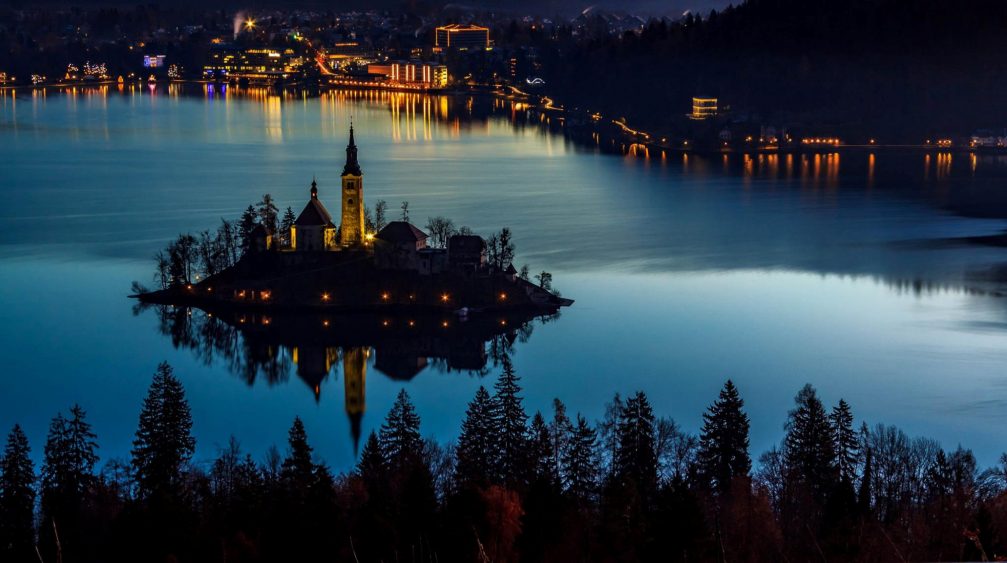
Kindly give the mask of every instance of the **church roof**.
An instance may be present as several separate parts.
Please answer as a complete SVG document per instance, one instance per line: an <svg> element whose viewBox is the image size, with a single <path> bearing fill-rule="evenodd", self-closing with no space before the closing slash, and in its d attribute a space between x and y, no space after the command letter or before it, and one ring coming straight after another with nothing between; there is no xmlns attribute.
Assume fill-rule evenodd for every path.
<svg viewBox="0 0 1007 563"><path fill-rule="evenodd" d="M312 197L295 221L295 226L334 226L331 216L323 204L316 197Z"/></svg>
<svg viewBox="0 0 1007 563"><path fill-rule="evenodd" d="M403 221L395 221L388 223L376 236L376 238L392 243L405 243L422 241L428 238L428 235L410 223Z"/></svg>

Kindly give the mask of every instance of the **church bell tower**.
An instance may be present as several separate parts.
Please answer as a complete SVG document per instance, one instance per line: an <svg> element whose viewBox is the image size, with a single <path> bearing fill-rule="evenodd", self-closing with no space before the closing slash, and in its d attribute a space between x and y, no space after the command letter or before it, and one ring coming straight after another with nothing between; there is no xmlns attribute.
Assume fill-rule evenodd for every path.
<svg viewBox="0 0 1007 563"><path fill-rule="evenodd" d="M351 122L350 128L349 143L346 149L346 162L341 176L342 184L342 207L340 233L340 244L344 246L350 246L362 244L365 240L365 229L362 172L357 159L357 148L354 141L354 130Z"/></svg>

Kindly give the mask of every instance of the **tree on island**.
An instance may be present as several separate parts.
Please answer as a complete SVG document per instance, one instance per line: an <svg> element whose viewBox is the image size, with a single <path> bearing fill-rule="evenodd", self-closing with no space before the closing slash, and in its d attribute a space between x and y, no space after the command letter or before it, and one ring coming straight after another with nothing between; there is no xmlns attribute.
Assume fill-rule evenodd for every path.
<svg viewBox="0 0 1007 563"><path fill-rule="evenodd" d="M425 228L430 236L431 246L435 248L446 248L450 237L457 233L452 220L443 216L429 217Z"/></svg>
<svg viewBox="0 0 1007 563"><path fill-rule="evenodd" d="M279 235L281 243L285 247L289 247L291 244L291 239L290 234L296 220L296 215L289 205L284 212L279 227Z"/></svg>
<svg viewBox="0 0 1007 563"><path fill-rule="evenodd" d="M409 221L409 201L402 201L400 206L401 212L401 220L407 222Z"/></svg>
<svg viewBox="0 0 1007 563"><path fill-rule="evenodd" d="M721 493L728 492L734 479L738 477L747 477L751 469L751 461L748 450L749 444L749 418L743 411L744 403L732 381L728 380L721 391L719 397L703 415L703 420L698 457L698 470L704 486Z"/></svg>
<svg viewBox="0 0 1007 563"><path fill-rule="evenodd" d="M252 237L252 233L259 222L259 217L255 208L253 205L249 205L240 217L238 224L238 237L240 241L240 246L243 253L248 251L252 246L253 242Z"/></svg>
<svg viewBox="0 0 1007 563"><path fill-rule="evenodd" d="M261 201L257 204L257 208L256 212L260 222L266 229L268 234L275 236L277 232L279 211L271 194L263 194Z"/></svg>
<svg viewBox="0 0 1007 563"><path fill-rule="evenodd" d="M384 200L378 200L375 202L374 213L374 232L376 233L381 231L387 224L387 202Z"/></svg>
<svg viewBox="0 0 1007 563"><path fill-rule="evenodd" d="M35 480L34 465L30 457L30 449L28 440L21 427L15 424L8 436L0 463L0 560L9 561L27 561L34 558L35 537L34 532Z"/></svg>
<svg viewBox="0 0 1007 563"><path fill-rule="evenodd" d="M132 466L135 474L138 498L145 499L157 494L175 498L181 492L184 468L194 454L195 440L191 435L192 423L190 408L185 398L184 390L168 362L162 362L158 367L143 404L139 419L139 426L133 442L132 457Z"/></svg>

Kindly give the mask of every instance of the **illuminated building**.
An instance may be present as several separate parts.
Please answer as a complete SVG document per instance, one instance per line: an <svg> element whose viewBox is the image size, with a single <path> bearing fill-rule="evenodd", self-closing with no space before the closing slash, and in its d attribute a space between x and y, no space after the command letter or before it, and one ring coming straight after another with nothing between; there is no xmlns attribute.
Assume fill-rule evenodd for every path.
<svg viewBox="0 0 1007 563"><path fill-rule="evenodd" d="M692 99L692 112L690 115L690 119L702 120L717 116L718 110L718 98L694 97Z"/></svg>
<svg viewBox="0 0 1007 563"><path fill-rule="evenodd" d="M300 57L295 57L293 50L289 49L282 52L275 49L263 48L237 49L230 47L219 47L211 50L208 63L204 65L204 76L208 78L237 78L260 79L275 79L286 78L302 62Z"/></svg>
<svg viewBox="0 0 1007 563"><path fill-rule="evenodd" d="M334 250L336 246L336 227L331 220L331 216L325 207L318 198L317 183L313 180L311 185L310 200L295 221L290 234L290 245L292 250L303 252Z"/></svg>
<svg viewBox="0 0 1007 563"><path fill-rule="evenodd" d="M365 238L365 227L362 176L362 172L357 159L357 148L354 141L354 131L351 123L350 130L349 143L346 149L346 162L341 176L342 186L342 207L340 231L341 235L340 243L344 246L364 244Z"/></svg>
<svg viewBox="0 0 1007 563"><path fill-rule="evenodd" d="M144 55L143 64L145 68L159 68L164 66L166 55Z"/></svg>
<svg viewBox="0 0 1007 563"><path fill-rule="evenodd" d="M451 24L436 28L434 50L439 51L448 49L469 50L484 50L489 48L489 29L473 24Z"/></svg>
<svg viewBox="0 0 1007 563"><path fill-rule="evenodd" d="M448 74L446 66L438 64L415 61L406 62L400 61L395 61L384 63L367 65L368 75L382 75L386 77L394 84L419 85L430 88L438 88L445 87L448 82Z"/></svg>
<svg viewBox="0 0 1007 563"><path fill-rule="evenodd" d="M331 47L324 49L326 60L330 68L337 69L349 63L365 62L374 60L374 53L359 43L355 42L340 42Z"/></svg>

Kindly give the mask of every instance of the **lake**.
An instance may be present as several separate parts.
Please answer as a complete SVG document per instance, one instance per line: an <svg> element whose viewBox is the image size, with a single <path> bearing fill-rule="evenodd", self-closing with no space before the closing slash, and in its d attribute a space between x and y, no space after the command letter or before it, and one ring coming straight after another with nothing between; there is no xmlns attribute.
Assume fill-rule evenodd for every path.
<svg viewBox="0 0 1007 563"><path fill-rule="evenodd" d="M39 459L50 417L77 402L86 409L100 440L102 460L128 456L143 396L158 362L169 361L182 381L192 407L199 462L212 459L232 434L258 459L271 444L283 448L292 418L302 417L315 450L334 468L344 471L355 459L344 372L338 362L315 383L283 364L276 377L244 377L227 357L203 353L166 335L155 311L137 311L127 296L132 280L152 285L152 255L179 232L211 229L266 193L300 212L315 176L320 198L335 210L350 117L355 125L367 201L387 200L392 217L407 200L410 219L422 228L429 216L442 215L485 235L508 225L515 234L518 264L553 273L555 287L577 302L555 319L539 320L507 338L529 412L548 411L554 398L596 420L614 394L646 390L657 412L698 433L702 413L728 377L737 383L751 418L753 458L779 441L793 396L806 381L815 385L828 406L845 397L859 422L896 424L907 432L973 448L981 464L992 464L1007 447L1007 301L1002 295L1007 250L997 243L1007 217L1007 164L1000 157L884 150L811 155L618 154L608 141L578 145L557 132L558 123L505 100L379 92L336 92L317 97L260 91L187 90L158 87L0 92L0 357L0 430L21 422ZM499 370L490 354L483 370L459 369L433 355L404 377L380 365L382 351L366 349L366 388L357 423L364 435L379 427L398 390L406 388L418 407L424 434L448 442L456 437L467 403L480 385L491 386ZM272 359L292 363L291 346Z"/></svg>

